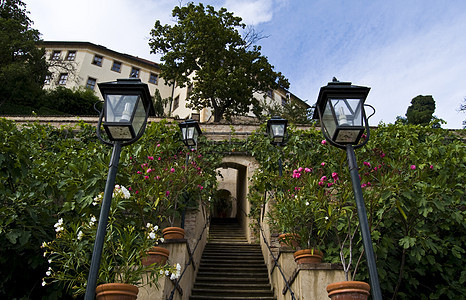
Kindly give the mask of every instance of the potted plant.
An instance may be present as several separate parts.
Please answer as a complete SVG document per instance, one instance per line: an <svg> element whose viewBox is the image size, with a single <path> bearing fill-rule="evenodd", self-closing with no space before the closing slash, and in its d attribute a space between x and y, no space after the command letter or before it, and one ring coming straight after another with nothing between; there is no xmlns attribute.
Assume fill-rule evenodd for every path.
<svg viewBox="0 0 466 300"><path fill-rule="evenodd" d="M141 286L144 282L149 285L156 284L160 276L166 275L179 276L179 269L166 264L142 264L148 253L161 240L157 227L151 224L144 226L139 226L132 216L136 215L131 209L131 196L128 190L122 186L116 185L114 192L108 222L107 229L98 277L98 285L107 284L96 289L98 293L108 294L109 283L117 283L118 287L124 287L127 293L137 293L137 286ZM76 295L83 294L85 290L97 228L97 220L95 216L86 212L78 215L62 216L55 225L56 237L53 241L43 243L44 256L48 258L49 268L43 281L43 285L53 282L59 282ZM97 207L102 198L102 193L94 198L93 206Z"/></svg>

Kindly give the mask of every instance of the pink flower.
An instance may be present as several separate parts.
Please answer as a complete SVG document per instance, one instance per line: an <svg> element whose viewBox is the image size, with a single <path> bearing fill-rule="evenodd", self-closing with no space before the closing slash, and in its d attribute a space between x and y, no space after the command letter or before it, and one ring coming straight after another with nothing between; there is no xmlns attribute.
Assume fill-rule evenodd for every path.
<svg viewBox="0 0 466 300"><path fill-rule="evenodd" d="M385 157L385 153L381 153L380 156L381 158Z"/></svg>
<svg viewBox="0 0 466 300"><path fill-rule="evenodd" d="M330 182L326 185L329 187L330 187L335 183L330 183Z"/></svg>
<svg viewBox="0 0 466 300"><path fill-rule="evenodd" d="M151 167L150 169L149 167L146 172L149 173L152 171Z"/></svg>
<svg viewBox="0 0 466 300"><path fill-rule="evenodd" d="M368 162L364 161L363 164L366 166L371 167L371 164Z"/></svg>
<svg viewBox="0 0 466 300"><path fill-rule="evenodd" d="M338 177L338 173L334 172L332 173L332 177L336 182L339 178Z"/></svg>
<svg viewBox="0 0 466 300"><path fill-rule="evenodd" d="M173 173L175 172L175 169L173 168L171 168L170 172Z"/></svg>
<svg viewBox="0 0 466 300"><path fill-rule="evenodd" d="M321 181L326 181L327 179L327 177L326 176L322 176L320 180Z"/></svg>
<svg viewBox="0 0 466 300"><path fill-rule="evenodd" d="M161 159L161 157L158 157L158 161L162 160Z"/></svg>
<svg viewBox="0 0 466 300"><path fill-rule="evenodd" d="M376 167L374 167L374 171L377 171L378 168Z"/></svg>
<svg viewBox="0 0 466 300"><path fill-rule="evenodd" d="M171 191L166 191L166 196L169 196L170 192Z"/></svg>
<svg viewBox="0 0 466 300"><path fill-rule="evenodd" d="M362 134L361 138L362 136L362 138L366 139L367 135L366 134Z"/></svg>
<svg viewBox="0 0 466 300"><path fill-rule="evenodd" d="M147 176L144 176L144 179L149 179L149 176L145 175Z"/></svg>
<svg viewBox="0 0 466 300"><path fill-rule="evenodd" d="M162 178L160 176L156 176L155 179L160 180Z"/></svg>
<svg viewBox="0 0 466 300"><path fill-rule="evenodd" d="M137 171L137 174L142 174L142 172L141 171Z"/></svg>
<svg viewBox="0 0 466 300"><path fill-rule="evenodd" d="M135 191L135 194L138 194L139 192L140 191Z"/></svg>
<svg viewBox="0 0 466 300"><path fill-rule="evenodd" d="M430 165L430 169L433 169L435 167L432 165Z"/></svg>
<svg viewBox="0 0 466 300"><path fill-rule="evenodd" d="M311 172L311 169L307 168L304 169L304 170L307 174L307 172Z"/></svg>
<svg viewBox="0 0 466 300"><path fill-rule="evenodd" d="M327 141L325 139L321 141L322 146L323 145L326 145L327 143Z"/></svg>
<svg viewBox="0 0 466 300"><path fill-rule="evenodd" d="M199 184L198 187L201 191L203 188L203 186Z"/></svg>
<svg viewBox="0 0 466 300"><path fill-rule="evenodd" d="M324 186L325 184L325 183L321 181L317 184L319 184L319 186Z"/></svg>
<svg viewBox="0 0 466 300"><path fill-rule="evenodd" d="M149 161L150 160L154 160L154 157L152 156L148 156Z"/></svg>
<svg viewBox="0 0 466 300"><path fill-rule="evenodd" d="M134 158L131 156L128 158L131 160Z"/></svg>
<svg viewBox="0 0 466 300"><path fill-rule="evenodd" d="M156 147L160 147L160 144L157 144Z"/></svg>
<svg viewBox="0 0 466 300"><path fill-rule="evenodd" d="M323 162L322 161L321 166L325 166L325 164L327 163Z"/></svg>
<svg viewBox="0 0 466 300"><path fill-rule="evenodd" d="M410 167L413 171L414 169L415 171L416 167L415 165L411 165Z"/></svg>
<svg viewBox="0 0 466 300"><path fill-rule="evenodd" d="M298 172L302 172L303 170L302 166L301 168L300 166L298 169Z"/></svg>

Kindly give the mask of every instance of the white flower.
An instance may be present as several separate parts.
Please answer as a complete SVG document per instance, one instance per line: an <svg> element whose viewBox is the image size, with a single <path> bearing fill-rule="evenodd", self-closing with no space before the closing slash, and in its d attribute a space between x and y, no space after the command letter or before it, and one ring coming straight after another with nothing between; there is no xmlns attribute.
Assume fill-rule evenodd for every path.
<svg viewBox="0 0 466 300"><path fill-rule="evenodd" d="M171 275L170 274L170 273L167 269L165 272L166 277L167 276Z"/></svg>
<svg viewBox="0 0 466 300"><path fill-rule="evenodd" d="M164 238L160 238L160 242L164 243L162 242L164 242Z"/></svg>
<svg viewBox="0 0 466 300"><path fill-rule="evenodd" d="M178 278L176 276L173 272L170 277L170 280L174 280Z"/></svg>
<svg viewBox="0 0 466 300"><path fill-rule="evenodd" d="M179 272L181 270L181 266L178 262L176 265L176 270Z"/></svg>
<svg viewBox="0 0 466 300"><path fill-rule="evenodd" d="M61 225L63 224L63 218L60 218L57 223L54 224L54 226L55 228L62 227Z"/></svg>
<svg viewBox="0 0 466 300"><path fill-rule="evenodd" d="M46 282L44 281L42 281L42 286L45 286L46 284Z"/></svg>
<svg viewBox="0 0 466 300"><path fill-rule="evenodd" d="M83 236L83 232L81 231L79 231L77 237L78 240L81 240Z"/></svg>
<svg viewBox="0 0 466 300"><path fill-rule="evenodd" d="M89 221L89 226L93 226L97 220L95 216L91 216L90 223Z"/></svg>
<svg viewBox="0 0 466 300"><path fill-rule="evenodd" d="M52 259L49 259L48 262L49 264L52 263Z"/></svg>
<svg viewBox="0 0 466 300"><path fill-rule="evenodd" d="M156 231L158 230L158 226L156 225L155 225L153 230Z"/></svg>
<svg viewBox="0 0 466 300"><path fill-rule="evenodd" d="M162 270L160 270L160 275L163 275L164 273L164 271Z"/></svg>
<svg viewBox="0 0 466 300"><path fill-rule="evenodd" d="M130 197L131 196L129 191L123 186L121 186L121 191L123 194L123 198L125 199L129 199Z"/></svg>
<svg viewBox="0 0 466 300"><path fill-rule="evenodd" d="M154 232L150 232L149 234L149 238L151 239L155 239L156 237L155 233Z"/></svg>
<svg viewBox="0 0 466 300"><path fill-rule="evenodd" d="M152 224L151 223L147 223L146 226L146 228L151 228L152 226Z"/></svg>
<svg viewBox="0 0 466 300"><path fill-rule="evenodd" d="M327 216L326 215L325 220L328 220L330 218Z"/></svg>
<svg viewBox="0 0 466 300"><path fill-rule="evenodd" d="M51 271L46 271L46 276L50 276L51 275Z"/></svg>
<svg viewBox="0 0 466 300"><path fill-rule="evenodd" d="M65 229L61 226L56 226L56 229L55 230L57 233L64 230Z"/></svg>
<svg viewBox="0 0 466 300"><path fill-rule="evenodd" d="M44 241L41 246L43 248L47 246L47 243Z"/></svg>
<svg viewBox="0 0 466 300"><path fill-rule="evenodd" d="M308 206L309 206L310 203L308 201L305 203L307 207Z"/></svg>

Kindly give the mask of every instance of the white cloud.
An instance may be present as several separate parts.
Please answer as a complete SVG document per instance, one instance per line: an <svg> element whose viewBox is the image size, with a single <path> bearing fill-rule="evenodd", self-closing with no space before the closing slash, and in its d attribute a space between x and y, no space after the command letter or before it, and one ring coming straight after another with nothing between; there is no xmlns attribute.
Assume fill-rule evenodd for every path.
<svg viewBox="0 0 466 300"><path fill-rule="evenodd" d="M249 25L255 25L266 22L270 21L272 19L273 15L274 4L272 0L257 0L253 1L247 0L226 0L224 5L229 11L234 12L235 16L240 16L243 20L243 22Z"/></svg>

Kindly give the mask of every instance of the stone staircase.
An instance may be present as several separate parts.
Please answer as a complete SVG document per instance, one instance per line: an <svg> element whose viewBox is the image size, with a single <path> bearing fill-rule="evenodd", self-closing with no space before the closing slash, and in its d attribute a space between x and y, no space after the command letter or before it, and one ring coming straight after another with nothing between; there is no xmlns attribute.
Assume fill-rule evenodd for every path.
<svg viewBox="0 0 466 300"><path fill-rule="evenodd" d="M275 299L269 282L267 269L265 265L261 250L259 245L248 244L245 236L241 228L236 219L213 219L211 222L209 239L202 256L197 276L190 299L242 299L271 300Z"/></svg>

